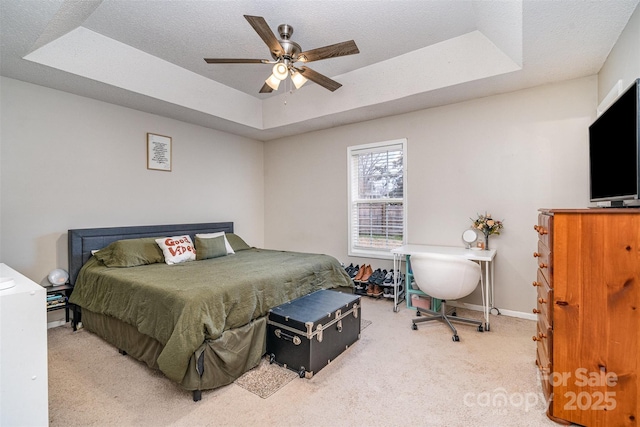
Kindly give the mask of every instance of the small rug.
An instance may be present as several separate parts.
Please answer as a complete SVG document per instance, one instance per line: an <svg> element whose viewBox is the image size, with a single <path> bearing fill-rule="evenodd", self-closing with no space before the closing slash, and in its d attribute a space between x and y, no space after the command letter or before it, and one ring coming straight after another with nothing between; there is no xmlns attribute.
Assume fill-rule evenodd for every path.
<svg viewBox="0 0 640 427"><path fill-rule="evenodd" d="M287 384L295 378L298 378L298 374L291 370L281 367L276 364L270 364L267 358L263 358L258 366L244 374L235 381L235 384L265 399Z"/></svg>
<svg viewBox="0 0 640 427"><path fill-rule="evenodd" d="M267 398L294 379L299 377L297 373L289 369L282 367L276 363L270 364L268 358L264 357L260 362L258 366L247 372L237 379L234 383L250 392L255 394L264 399ZM361 323L361 332L373 322L362 318Z"/></svg>

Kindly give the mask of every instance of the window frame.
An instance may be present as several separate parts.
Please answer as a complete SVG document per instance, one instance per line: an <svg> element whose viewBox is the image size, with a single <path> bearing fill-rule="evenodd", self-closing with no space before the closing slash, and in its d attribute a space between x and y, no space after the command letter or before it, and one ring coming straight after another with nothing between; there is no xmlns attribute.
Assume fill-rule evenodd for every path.
<svg viewBox="0 0 640 427"><path fill-rule="evenodd" d="M347 211L348 219L348 256L359 257L389 259L393 258L391 251L393 247L388 247L381 249L355 247L354 234L356 225L354 220L355 216L354 207L358 200L353 193L358 190L354 187L354 182L353 157L360 154L385 151L396 146L402 147L397 151L402 151L403 188L402 199L402 241L400 246L406 244L407 238L407 214L408 210L407 183L408 170L407 163L407 138L383 141L347 147L347 168L348 190L348 207ZM390 203L388 198L386 202L382 200L378 203ZM373 200L374 203L378 201Z"/></svg>

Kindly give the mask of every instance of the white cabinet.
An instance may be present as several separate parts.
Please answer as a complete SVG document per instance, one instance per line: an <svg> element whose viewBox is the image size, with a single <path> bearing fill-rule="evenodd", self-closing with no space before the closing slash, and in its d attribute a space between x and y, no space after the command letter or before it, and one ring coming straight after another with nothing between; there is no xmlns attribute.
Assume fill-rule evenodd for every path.
<svg viewBox="0 0 640 427"><path fill-rule="evenodd" d="M0 426L48 426L48 382L46 289L4 264L0 264L0 277L14 279L15 286L0 291Z"/></svg>

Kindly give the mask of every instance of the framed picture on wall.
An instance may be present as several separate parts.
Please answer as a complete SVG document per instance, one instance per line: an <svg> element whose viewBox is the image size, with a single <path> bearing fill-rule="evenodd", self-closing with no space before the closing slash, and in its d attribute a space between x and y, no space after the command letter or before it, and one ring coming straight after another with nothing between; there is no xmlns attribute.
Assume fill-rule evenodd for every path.
<svg viewBox="0 0 640 427"><path fill-rule="evenodd" d="M147 169L153 170L170 171L172 170L172 138L167 136L150 133L147 133Z"/></svg>

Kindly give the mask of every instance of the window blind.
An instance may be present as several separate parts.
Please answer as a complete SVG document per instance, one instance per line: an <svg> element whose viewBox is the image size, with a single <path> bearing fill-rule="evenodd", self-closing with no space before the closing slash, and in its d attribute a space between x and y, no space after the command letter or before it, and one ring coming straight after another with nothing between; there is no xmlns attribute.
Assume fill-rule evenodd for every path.
<svg viewBox="0 0 640 427"><path fill-rule="evenodd" d="M388 250L403 245L405 238L406 218L405 186L406 182L405 165L406 139L353 147L349 148L350 204L350 215L349 219L350 231L350 253L355 255L378 254L390 255Z"/></svg>

